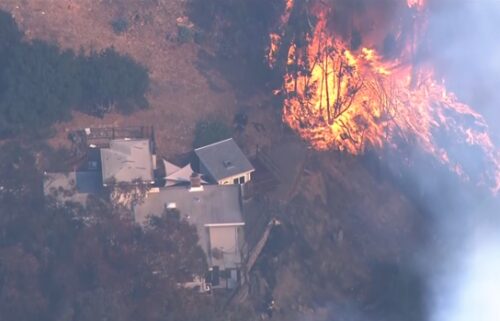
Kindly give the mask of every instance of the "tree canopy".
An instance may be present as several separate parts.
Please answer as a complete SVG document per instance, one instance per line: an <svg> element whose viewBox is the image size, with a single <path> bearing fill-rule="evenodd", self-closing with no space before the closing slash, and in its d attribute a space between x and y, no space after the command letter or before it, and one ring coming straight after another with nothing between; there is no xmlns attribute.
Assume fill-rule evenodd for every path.
<svg viewBox="0 0 500 321"><path fill-rule="evenodd" d="M57 205L49 199L45 200L40 194L41 173L36 170L34 158L30 152L16 144L6 144L0 147L0 263L0 314L3 320L31 321L60 320L223 320L214 307L211 296L203 295L191 290L179 288L177 284L188 280L206 270L204 254L198 245L196 229L180 218L178 213L169 211L152 219L144 228L127 219L106 201L93 198L85 209L76 204Z"/></svg>

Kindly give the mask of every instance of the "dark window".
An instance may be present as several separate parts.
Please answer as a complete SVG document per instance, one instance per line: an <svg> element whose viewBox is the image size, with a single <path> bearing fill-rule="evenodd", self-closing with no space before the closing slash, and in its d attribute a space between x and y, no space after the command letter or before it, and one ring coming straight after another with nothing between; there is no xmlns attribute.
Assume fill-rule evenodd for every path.
<svg viewBox="0 0 500 321"><path fill-rule="evenodd" d="M233 180L233 184L238 184L238 178L236 178Z"/></svg>
<svg viewBox="0 0 500 321"><path fill-rule="evenodd" d="M240 184L244 184L245 182L245 176L243 176L239 178L239 182Z"/></svg>

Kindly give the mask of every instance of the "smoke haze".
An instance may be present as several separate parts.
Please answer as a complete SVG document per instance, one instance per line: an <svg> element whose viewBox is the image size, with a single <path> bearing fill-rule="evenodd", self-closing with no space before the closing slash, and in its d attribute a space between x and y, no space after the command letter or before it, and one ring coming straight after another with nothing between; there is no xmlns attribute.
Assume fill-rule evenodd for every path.
<svg viewBox="0 0 500 321"><path fill-rule="evenodd" d="M440 213L445 217L440 221L437 232L448 238L445 242L454 243L450 250L442 254L435 262L440 268L430 280L431 293L429 305L431 321L494 321L499 319L500 309L498 302L500 295L500 224L496 217L500 212L498 197L488 206L478 206L481 202L477 197L470 200L476 210L461 207L460 193L455 192L456 199L450 199L459 212ZM429 1L430 14L428 39L430 57L447 82L447 87L463 100L484 115L490 127L491 133L498 148L500 133L497 123L500 119L499 105L500 101L500 37L500 2L495 0L462 1L440 0Z"/></svg>
<svg viewBox="0 0 500 321"><path fill-rule="evenodd" d="M477 192L473 186L463 187L436 181L431 172L415 166L412 176L418 190L425 190L426 197L421 198L429 212L433 213L435 239L431 241L429 250L424 254L426 263L422 273L428 280L429 295L427 299L428 321L495 321L500 319L500 223L496 217L500 214L500 199L486 195L487 191ZM449 90L454 92L463 101L484 115L496 145L500 146L500 92L500 1L494 0L460 1L452 0L429 0L428 5L429 22L423 45L424 49L423 58L431 61L445 80ZM353 28L363 32L363 45L380 47L388 34L396 30L405 31L405 19L411 18L401 6L405 1L376 1L366 0L350 1L336 0L338 10L336 27L348 38ZM472 151L463 156L482 170L484 165ZM341 24L350 26L342 30ZM483 201L490 205L480 205Z"/></svg>
<svg viewBox="0 0 500 321"><path fill-rule="evenodd" d="M429 53L436 66L447 81L447 87L454 92L462 99L484 115L488 122L497 145L500 143L500 130L496 124L500 117L500 90L500 49L500 1L494 0L461 1L447 0L431 0L429 4L430 15L428 40L429 44Z"/></svg>
<svg viewBox="0 0 500 321"><path fill-rule="evenodd" d="M444 269L443 275L439 275L433 284L433 300L430 304L431 312L431 321L496 321L500 313L500 308L498 301L500 294L500 281L499 277L500 269L500 239L498 235L497 225L489 228L477 228L468 235L461 245L461 251L448 254L448 262L443 263L449 266Z"/></svg>

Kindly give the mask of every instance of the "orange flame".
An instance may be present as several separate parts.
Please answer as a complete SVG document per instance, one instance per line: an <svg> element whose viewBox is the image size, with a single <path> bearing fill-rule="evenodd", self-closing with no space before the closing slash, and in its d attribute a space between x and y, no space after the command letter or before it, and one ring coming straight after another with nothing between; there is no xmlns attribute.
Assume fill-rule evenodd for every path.
<svg viewBox="0 0 500 321"><path fill-rule="evenodd" d="M447 92L443 83L435 80L433 69L429 66L414 67L410 62L415 50L414 43L409 44L399 58L385 61L374 48L363 48L354 52L350 51L345 41L335 37L328 32L326 15L324 10L316 15L317 23L306 47L299 50L293 42L288 51L288 72L284 77L284 98L283 120L319 151L334 148L356 154L362 153L367 146L379 148L387 145L396 147L395 138L402 138L415 143L426 151L436 156L441 162L466 179L470 178L455 152L447 150L440 141L440 134L452 135L457 144L467 145L481 151L491 172L481 174L481 182L492 186L497 193L500 189L500 156L487 132L487 126L483 117L468 106L459 102L455 95ZM408 0L407 5L420 11L425 5L425 0Z"/></svg>

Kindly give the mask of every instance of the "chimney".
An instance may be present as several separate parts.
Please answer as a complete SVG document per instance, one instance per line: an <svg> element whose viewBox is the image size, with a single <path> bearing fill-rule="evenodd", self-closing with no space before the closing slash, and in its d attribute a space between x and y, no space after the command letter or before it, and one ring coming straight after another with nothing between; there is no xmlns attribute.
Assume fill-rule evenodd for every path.
<svg viewBox="0 0 500 321"><path fill-rule="evenodd" d="M191 176L190 177L190 185L189 190L190 192L203 191L203 187L201 183L201 178L198 173L193 172Z"/></svg>

